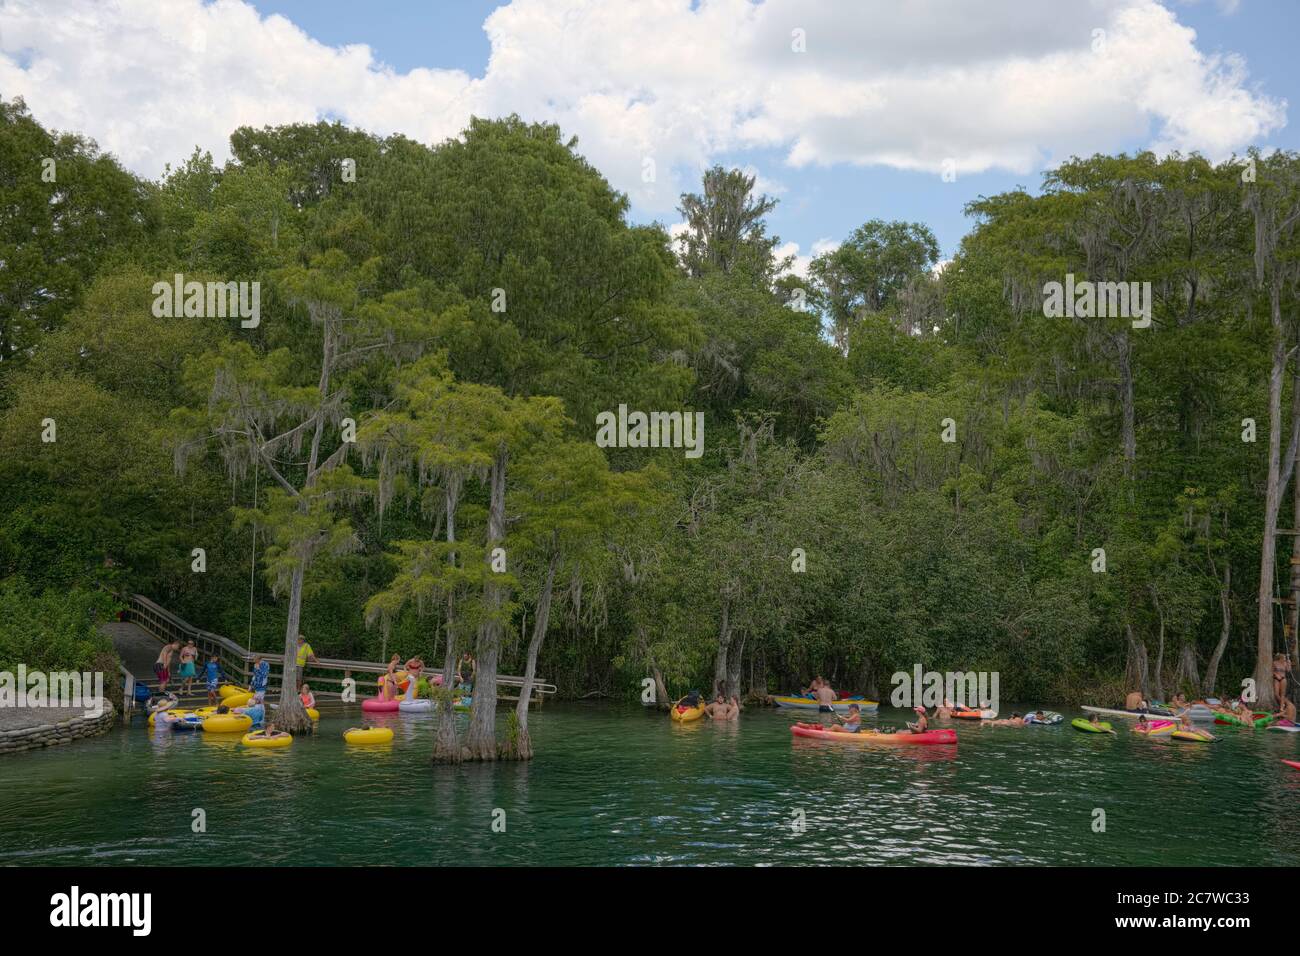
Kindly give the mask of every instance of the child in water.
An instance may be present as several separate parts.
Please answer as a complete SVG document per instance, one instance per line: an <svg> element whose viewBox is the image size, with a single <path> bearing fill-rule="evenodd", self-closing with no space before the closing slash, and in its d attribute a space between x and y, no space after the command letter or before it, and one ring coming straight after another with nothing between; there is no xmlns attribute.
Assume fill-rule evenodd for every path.
<svg viewBox="0 0 1300 956"><path fill-rule="evenodd" d="M267 722L265 730L255 732L250 736L257 737L262 737L270 739L286 737L290 737L292 735L283 731L277 731L273 722Z"/></svg>
<svg viewBox="0 0 1300 956"><path fill-rule="evenodd" d="M316 706L316 702L308 684L304 683L302 686L302 691L300 695L300 699L304 707L313 708Z"/></svg>

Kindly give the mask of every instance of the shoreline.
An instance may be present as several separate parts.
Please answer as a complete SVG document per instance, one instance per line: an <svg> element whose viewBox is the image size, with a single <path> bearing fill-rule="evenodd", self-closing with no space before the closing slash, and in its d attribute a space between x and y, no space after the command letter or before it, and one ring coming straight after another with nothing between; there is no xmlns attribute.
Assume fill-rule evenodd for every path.
<svg viewBox="0 0 1300 956"><path fill-rule="evenodd" d="M34 723L30 717L39 712L33 708L0 710L0 754L16 753L68 744L74 741L103 734L113 726L117 713L111 701L105 700L105 711L97 717L86 717L82 708L42 708L39 713L43 720Z"/></svg>

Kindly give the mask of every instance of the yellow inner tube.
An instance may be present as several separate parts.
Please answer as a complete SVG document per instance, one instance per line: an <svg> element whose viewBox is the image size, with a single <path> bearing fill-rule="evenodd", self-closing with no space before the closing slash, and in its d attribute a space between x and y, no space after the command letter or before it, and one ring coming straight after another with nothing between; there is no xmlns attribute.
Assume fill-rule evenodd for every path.
<svg viewBox="0 0 1300 956"><path fill-rule="evenodd" d="M242 714L215 714L205 719L202 724L204 732L215 733L245 733L252 727L253 720L249 716Z"/></svg>
<svg viewBox="0 0 1300 956"><path fill-rule="evenodd" d="M306 711L309 717L313 721L319 721L320 717L319 711L315 708L307 706Z"/></svg>
<svg viewBox="0 0 1300 956"><path fill-rule="evenodd" d="M244 692L240 692L228 695L222 699L222 703L229 708L233 708L245 706L253 700L253 694Z"/></svg>
<svg viewBox="0 0 1300 956"><path fill-rule="evenodd" d="M394 736L392 728L382 727L355 729L348 730L344 734L345 741L352 744L378 744L391 742Z"/></svg>
<svg viewBox="0 0 1300 956"><path fill-rule="evenodd" d="M224 684L218 688L218 694L222 700L230 696L237 694L251 694L250 690L238 687L234 685Z"/></svg>
<svg viewBox="0 0 1300 956"><path fill-rule="evenodd" d="M240 742L245 746L259 748L281 748L290 746L294 740L291 735L272 737L265 737L262 731L245 734Z"/></svg>

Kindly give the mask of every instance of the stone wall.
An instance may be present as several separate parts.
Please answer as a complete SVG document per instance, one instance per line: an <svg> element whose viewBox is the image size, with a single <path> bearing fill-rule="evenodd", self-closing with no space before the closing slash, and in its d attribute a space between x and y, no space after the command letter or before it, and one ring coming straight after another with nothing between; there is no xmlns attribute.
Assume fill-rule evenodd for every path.
<svg viewBox="0 0 1300 956"><path fill-rule="evenodd" d="M99 735L110 729L117 714L111 703L106 700L104 712L98 717L73 716L53 723L4 731L0 731L0 754L24 751L69 743L77 739Z"/></svg>

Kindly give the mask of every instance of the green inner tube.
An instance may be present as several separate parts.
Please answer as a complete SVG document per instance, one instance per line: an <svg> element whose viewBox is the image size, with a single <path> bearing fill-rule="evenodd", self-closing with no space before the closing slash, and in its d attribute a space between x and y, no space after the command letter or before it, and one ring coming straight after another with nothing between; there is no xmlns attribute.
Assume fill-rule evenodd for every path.
<svg viewBox="0 0 1300 956"><path fill-rule="evenodd" d="M1071 726L1080 731L1091 733L1105 733L1111 731L1111 726L1109 722L1100 722L1094 726L1089 720L1083 718L1076 718L1071 721Z"/></svg>

